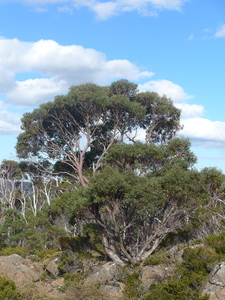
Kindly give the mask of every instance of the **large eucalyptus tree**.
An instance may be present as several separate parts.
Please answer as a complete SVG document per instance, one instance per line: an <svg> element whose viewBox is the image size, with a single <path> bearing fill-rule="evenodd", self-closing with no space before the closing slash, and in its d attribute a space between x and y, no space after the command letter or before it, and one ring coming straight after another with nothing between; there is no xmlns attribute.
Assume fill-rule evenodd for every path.
<svg viewBox="0 0 225 300"><path fill-rule="evenodd" d="M83 186L87 186L89 181L88 176L90 172L95 174L100 167L103 159L112 145L118 143L134 142L141 138L137 133L140 129L144 130L146 143L154 142L161 143L165 142L172 138L181 127L179 119L180 115L180 110L174 107L170 99L162 97L155 93L148 92L144 93L137 93L137 85L126 80L121 80L111 84L111 86L104 87L89 83L71 87L67 95L56 96L54 101L45 103L31 112L23 115L21 127L23 131L19 136L16 148L19 158L28 159L33 162L39 160L50 160L56 163L55 170L72 177Z"/></svg>

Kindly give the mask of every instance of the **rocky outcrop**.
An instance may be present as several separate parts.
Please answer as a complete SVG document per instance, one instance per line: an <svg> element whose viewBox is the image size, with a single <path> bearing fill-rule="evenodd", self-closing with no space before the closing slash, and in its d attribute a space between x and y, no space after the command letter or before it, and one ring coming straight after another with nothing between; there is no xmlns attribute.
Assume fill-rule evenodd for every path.
<svg viewBox="0 0 225 300"><path fill-rule="evenodd" d="M34 282L36 282L40 280L40 273L41 267L37 264L39 263L32 263L31 260L22 258L22 257L16 254L13 254L9 256L1 256L0 259L0 276L2 276L14 281L18 288L19 287Z"/></svg>
<svg viewBox="0 0 225 300"><path fill-rule="evenodd" d="M220 262L222 263L218 263L213 269L208 277L207 281L203 288L202 294L208 294L210 295L209 300L224 300L225 298L225 262Z"/></svg>

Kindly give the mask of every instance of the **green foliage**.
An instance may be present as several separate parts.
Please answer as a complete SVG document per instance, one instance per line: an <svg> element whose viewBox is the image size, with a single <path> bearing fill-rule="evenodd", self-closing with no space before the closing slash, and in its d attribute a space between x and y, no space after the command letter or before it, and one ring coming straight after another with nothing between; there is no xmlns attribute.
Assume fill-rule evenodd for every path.
<svg viewBox="0 0 225 300"><path fill-rule="evenodd" d="M145 118L141 120L140 125L143 129L147 129L146 136L146 142L158 142L167 141L171 139L177 131L181 128L179 120L181 111L174 106L172 100L164 96L160 97L157 93L153 92L142 92L137 95L136 101L140 103L146 109ZM154 129L153 131L149 130L150 128ZM153 125L153 127L150 126Z"/></svg>
<svg viewBox="0 0 225 300"><path fill-rule="evenodd" d="M58 270L59 270L61 274L63 274L70 271L74 269L74 266L81 267L83 265L77 266L77 259L78 255L73 252L69 250L66 250L61 253L59 257L60 261L58 265Z"/></svg>
<svg viewBox="0 0 225 300"><path fill-rule="evenodd" d="M215 249L216 253L221 254L225 254L225 231L224 231L217 235L215 234L210 235L204 239L205 243Z"/></svg>
<svg viewBox="0 0 225 300"><path fill-rule="evenodd" d="M54 249L45 249L43 250L38 253L37 254L38 257L42 260L43 260L48 256L50 255L51 256L55 254L56 252L56 250Z"/></svg>
<svg viewBox="0 0 225 300"><path fill-rule="evenodd" d="M63 236L65 237L60 237L60 244L62 249L70 249L74 252L81 253L87 252L87 251L92 249L92 245L90 241L90 237L88 236L83 236L69 237Z"/></svg>
<svg viewBox="0 0 225 300"><path fill-rule="evenodd" d="M163 252L163 250L159 250L159 251L148 257L144 262L145 265L154 265L163 264L167 264L172 262L172 259L168 252L164 250Z"/></svg>
<svg viewBox="0 0 225 300"><path fill-rule="evenodd" d="M144 300L154 300L158 299L167 300L206 300L210 298L206 295L201 297L200 290L201 286L212 269L214 265L220 261L221 256L216 253L213 248L207 247L203 247L197 246L193 248L185 248L183 256L183 262L179 265L175 274L172 278L168 278L167 282L156 285L151 285L149 292L144 298Z"/></svg>
<svg viewBox="0 0 225 300"><path fill-rule="evenodd" d="M217 263L220 259L220 256L216 254L215 250L209 247L205 247L195 246L195 248L187 248L184 250L183 259L184 261L177 273L181 272L183 277L189 277L189 275L194 277L196 273L196 279L202 281L208 274L211 270L212 265ZM195 285L199 283L197 282L191 282L191 278L189 283Z"/></svg>
<svg viewBox="0 0 225 300"><path fill-rule="evenodd" d="M110 87L104 87L91 83L84 84L71 87L67 95L56 96L54 101L42 104L39 108L33 110L33 112L24 114L22 121L22 126L23 132L18 136L18 140L16 148L18 154L22 159L31 156L46 160L46 158L59 160L56 165L58 171L79 181L83 187L88 184L88 178L83 174L92 167L94 175L100 167L103 159L112 145L116 143L124 143L128 134L133 142L138 140L131 135L133 131L140 127L145 130L147 143L152 142L165 142L171 139L180 128L180 110L173 106L172 101L165 96L161 97L156 93L149 92L137 94L137 85L126 80L121 80L112 83Z"/></svg>
<svg viewBox="0 0 225 300"><path fill-rule="evenodd" d="M225 176L221 171L214 167L211 167L207 168L203 168L201 172L201 173L203 176L205 182L208 186L211 194L213 195L216 192L225 192Z"/></svg>
<svg viewBox="0 0 225 300"><path fill-rule="evenodd" d="M144 292L143 285L142 287L141 281L139 278L140 271L136 271L131 274L126 274L123 281L124 281L125 285L124 294L128 299L134 299L132 300L138 299L136 300L140 299Z"/></svg>
<svg viewBox="0 0 225 300"><path fill-rule="evenodd" d="M134 83L132 83L125 79L123 79L112 83L110 87L110 93L113 95L123 95L129 98L130 99L134 98L135 95L136 97L137 89L138 85Z"/></svg>
<svg viewBox="0 0 225 300"><path fill-rule="evenodd" d="M21 295L17 290L15 284L12 280L7 279L4 277L0 277L0 300L20 300L22 299Z"/></svg>
<svg viewBox="0 0 225 300"><path fill-rule="evenodd" d="M25 247L5 247L7 248L2 248L0 252L0 256L6 256L14 254L17 254L21 256L21 257L25 257L27 255L27 251Z"/></svg>
<svg viewBox="0 0 225 300"><path fill-rule="evenodd" d="M188 288L179 280L171 280L167 283L163 283L158 285L152 285L150 288L150 293L147 295L143 297L143 300L193 300L208 300L210 296L201 296L198 290L193 290L189 288Z"/></svg>
<svg viewBox="0 0 225 300"><path fill-rule="evenodd" d="M0 231L7 247L12 247L14 248L21 244L25 247L27 252L30 252L34 254L39 252L45 248L50 249L54 249L58 250L60 246L59 237L65 234L64 228L55 224L54 223L49 216L48 210L43 208L43 211L39 211L35 217L32 212L28 211L26 215L26 222L19 213L14 210L7 210L7 215L5 218L5 222L0 224Z"/></svg>

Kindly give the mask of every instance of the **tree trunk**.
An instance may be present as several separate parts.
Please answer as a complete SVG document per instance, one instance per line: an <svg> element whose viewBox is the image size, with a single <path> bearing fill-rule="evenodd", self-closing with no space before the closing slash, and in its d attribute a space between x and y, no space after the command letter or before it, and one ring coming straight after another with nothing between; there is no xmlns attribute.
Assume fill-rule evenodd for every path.
<svg viewBox="0 0 225 300"><path fill-rule="evenodd" d="M127 264L117 255L114 245L113 245L109 243L107 238L105 234L103 234L102 239L103 244L106 252L109 257L110 258L118 265L121 267L123 267Z"/></svg>

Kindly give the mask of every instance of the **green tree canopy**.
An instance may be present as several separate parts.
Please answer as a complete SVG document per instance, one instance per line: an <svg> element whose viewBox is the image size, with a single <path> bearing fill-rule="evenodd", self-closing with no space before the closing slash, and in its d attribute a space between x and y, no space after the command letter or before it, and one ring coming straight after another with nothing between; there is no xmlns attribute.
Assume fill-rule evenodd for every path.
<svg viewBox="0 0 225 300"><path fill-rule="evenodd" d="M121 80L111 84L111 86L104 87L89 83L71 87L67 95L56 96L53 102L44 103L38 108L29 113L24 114L22 121L22 128L23 132L19 135L16 148L19 157L27 159L30 158L31 161L50 159L58 163L57 170L64 174L69 175L79 182L82 186L87 186L88 183L87 170L92 170L94 174L100 167L104 158L112 145L129 141L135 142L139 140L137 132L140 129L144 130L146 143L154 142L163 143L171 139L181 127L179 122L180 110L174 107L170 99L162 97L155 93L148 92L144 93L137 93L137 85L126 80Z"/></svg>

